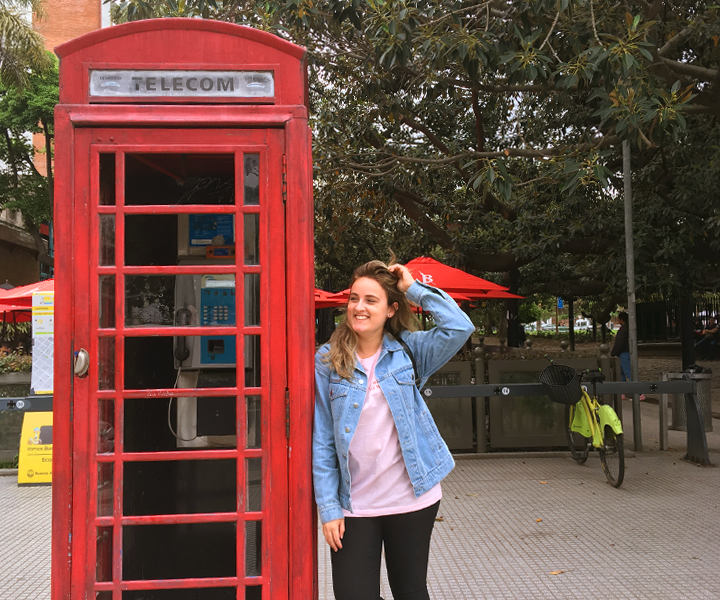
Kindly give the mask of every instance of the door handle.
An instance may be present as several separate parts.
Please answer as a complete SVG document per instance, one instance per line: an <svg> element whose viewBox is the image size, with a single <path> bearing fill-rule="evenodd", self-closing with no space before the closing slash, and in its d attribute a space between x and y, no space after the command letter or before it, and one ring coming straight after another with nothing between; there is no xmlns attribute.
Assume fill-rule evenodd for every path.
<svg viewBox="0 0 720 600"><path fill-rule="evenodd" d="M90 359L89 354L85 349L82 348L74 353L74 374L78 377L83 377L87 375L89 368Z"/></svg>

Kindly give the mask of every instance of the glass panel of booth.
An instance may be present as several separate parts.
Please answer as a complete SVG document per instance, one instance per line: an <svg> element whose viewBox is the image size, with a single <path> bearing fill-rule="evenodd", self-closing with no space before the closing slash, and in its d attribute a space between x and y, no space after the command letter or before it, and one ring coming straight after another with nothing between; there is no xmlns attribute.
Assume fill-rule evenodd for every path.
<svg viewBox="0 0 720 600"><path fill-rule="evenodd" d="M235 205L235 154L191 153L176 153L158 152L156 153L129 153L125 155L125 202L126 206L139 205Z"/></svg>
<svg viewBox="0 0 720 600"><path fill-rule="evenodd" d="M262 414L269 397L263 384L261 354L265 349L262 289L268 289L263 261L269 254L261 225L265 216L262 170L264 152L123 152L120 147L116 152L100 152L95 160L100 184L95 186L97 213L97 358L97 486L90 503L95 505L96 598L117 598L119 581L137 581L119 595L123 599L239 598L236 585L244 584L245 600L260 600L264 586L262 578L263 523L267 518L263 495L267 452ZM204 588L188 581L181 589L138 590L140 580L229 578L228 587Z"/></svg>

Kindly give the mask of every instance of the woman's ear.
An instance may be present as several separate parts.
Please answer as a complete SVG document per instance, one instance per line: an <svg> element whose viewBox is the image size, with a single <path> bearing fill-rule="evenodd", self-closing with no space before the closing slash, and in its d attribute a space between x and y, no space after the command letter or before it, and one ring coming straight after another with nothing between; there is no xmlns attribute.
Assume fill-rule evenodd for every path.
<svg viewBox="0 0 720 600"><path fill-rule="evenodd" d="M398 304L399 303L395 302L393 304L388 307L388 318L392 318L397 310L398 310Z"/></svg>

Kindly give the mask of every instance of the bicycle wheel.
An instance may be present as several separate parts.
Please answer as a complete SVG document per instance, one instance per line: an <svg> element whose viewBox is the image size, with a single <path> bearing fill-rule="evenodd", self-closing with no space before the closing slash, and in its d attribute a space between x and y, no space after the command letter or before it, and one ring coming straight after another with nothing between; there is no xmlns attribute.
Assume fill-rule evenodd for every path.
<svg viewBox="0 0 720 600"><path fill-rule="evenodd" d="M616 434L610 426L605 426L603 444L599 450L602 464L607 480L613 487L617 488L622 484L624 476L624 457L623 434Z"/></svg>
<svg viewBox="0 0 720 600"><path fill-rule="evenodd" d="M589 440L578 433L571 430L570 426L571 422L571 410L575 408L575 405L566 405L565 408L564 422L567 441L572 457L578 464L582 464L587 460L589 451Z"/></svg>

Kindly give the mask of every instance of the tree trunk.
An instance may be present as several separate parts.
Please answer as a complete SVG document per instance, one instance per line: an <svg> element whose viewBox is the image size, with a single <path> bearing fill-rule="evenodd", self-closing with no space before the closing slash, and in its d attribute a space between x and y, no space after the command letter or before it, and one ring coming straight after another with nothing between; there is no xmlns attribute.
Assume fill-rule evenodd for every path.
<svg viewBox="0 0 720 600"><path fill-rule="evenodd" d="M46 147L46 164L48 187L48 194L51 206L54 214L54 188L53 165L53 148L52 144L53 136L49 131L48 125L45 120L41 120L41 124L43 125Z"/></svg>
<svg viewBox="0 0 720 600"><path fill-rule="evenodd" d="M574 299L570 298L568 301L568 307L569 329L569 335L570 351L575 351L575 342L574 319Z"/></svg>
<svg viewBox="0 0 720 600"><path fill-rule="evenodd" d="M681 343L682 369L684 370L694 363L694 341L693 312L693 302L692 298L687 296L680 299L680 325Z"/></svg>
<svg viewBox="0 0 720 600"><path fill-rule="evenodd" d="M518 334L519 322L518 318L519 308L519 304L518 299L514 298L506 299L507 333L508 347L519 347L519 338ZM511 293L517 294L519 272L516 268L504 274L505 283Z"/></svg>

